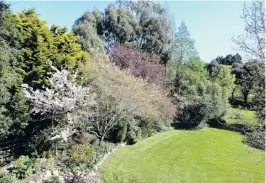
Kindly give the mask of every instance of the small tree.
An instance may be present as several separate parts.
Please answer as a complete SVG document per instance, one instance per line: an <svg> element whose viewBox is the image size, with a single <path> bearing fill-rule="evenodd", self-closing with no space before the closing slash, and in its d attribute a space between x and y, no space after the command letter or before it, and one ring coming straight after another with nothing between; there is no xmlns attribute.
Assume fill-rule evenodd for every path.
<svg viewBox="0 0 266 183"><path fill-rule="evenodd" d="M91 119L89 121L90 132L94 134L99 138L101 143L104 139L105 139L109 132L119 124L121 124L130 118L130 116L133 117L132 115L132 111L136 110L133 108L127 108L126 105L127 105L126 101L120 100L116 98L116 99L106 95L107 94L102 94L102 96L98 98L98 104L96 107L95 113Z"/></svg>
<svg viewBox="0 0 266 183"><path fill-rule="evenodd" d="M190 34L185 22L182 21L179 27L178 26L178 31L174 36L174 41L172 45L173 57L179 58L178 59L178 61L182 63L186 62L189 58L194 57L198 57L199 54L198 53L194 45L195 43L195 42L190 36Z"/></svg>
<svg viewBox="0 0 266 183"><path fill-rule="evenodd" d="M256 61L250 61L243 64L234 64L232 67L232 71L234 75L235 73L236 78L236 82L241 88L242 93L244 97L244 101L246 105L248 102L248 96L252 90L256 89L261 83L264 83L264 73L265 68L263 63Z"/></svg>
<svg viewBox="0 0 266 183"><path fill-rule="evenodd" d="M46 119L50 119L52 123L52 130L53 136L49 140L62 139L67 142L67 138L73 134L77 128L81 125L82 120L81 119L89 115L87 112L90 111L89 109L96 104L95 97L91 92L89 87L85 87L79 86L75 84L77 74L75 73L69 76L68 75L68 71L66 70L59 71L59 70L52 66L51 67L55 72L52 77L48 80L50 85L50 89L47 87L43 87L44 90L34 90L26 84L23 84L25 94L26 98L30 99L33 105L31 112L33 114L41 114Z"/></svg>
<svg viewBox="0 0 266 183"><path fill-rule="evenodd" d="M264 2L262 1L253 1L250 6L244 5L242 18L243 18L245 25L245 33L237 38L233 40L241 51L251 59L257 59L262 62L265 62L265 35L266 31L265 26L265 11Z"/></svg>

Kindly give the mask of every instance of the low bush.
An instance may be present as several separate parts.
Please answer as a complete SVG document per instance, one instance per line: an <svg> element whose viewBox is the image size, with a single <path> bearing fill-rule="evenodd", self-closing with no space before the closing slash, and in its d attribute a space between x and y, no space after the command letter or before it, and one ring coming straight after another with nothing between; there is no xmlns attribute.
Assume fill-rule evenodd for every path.
<svg viewBox="0 0 266 183"><path fill-rule="evenodd" d="M0 172L0 182L3 183L19 183L19 181L16 176L15 174L6 173Z"/></svg>
<svg viewBox="0 0 266 183"><path fill-rule="evenodd" d="M61 183L61 182L58 176L53 176L48 180L46 180L41 183Z"/></svg>
<svg viewBox="0 0 266 183"><path fill-rule="evenodd" d="M265 150L265 127L258 127L250 126L248 131L250 132L245 133L245 137L244 142L250 146L256 148L260 149Z"/></svg>
<svg viewBox="0 0 266 183"><path fill-rule="evenodd" d="M41 171L46 169L47 170L53 170L55 168L55 164L56 164L55 160L53 156L53 152L50 150L47 152L43 152L42 154L42 158L39 158L35 160L35 165L34 165L36 172Z"/></svg>
<svg viewBox="0 0 266 183"><path fill-rule="evenodd" d="M81 143L83 144L77 144L72 146L70 156L72 161L77 164L83 164L81 163L91 164L93 161L94 157L96 153L95 148L93 146L86 142Z"/></svg>
<svg viewBox="0 0 266 183"><path fill-rule="evenodd" d="M35 159L32 159L27 156L23 156L22 154L14 163L14 166L11 171L12 174L15 174L18 179L23 179L28 176L34 173L35 173L35 168L34 163L35 165Z"/></svg>

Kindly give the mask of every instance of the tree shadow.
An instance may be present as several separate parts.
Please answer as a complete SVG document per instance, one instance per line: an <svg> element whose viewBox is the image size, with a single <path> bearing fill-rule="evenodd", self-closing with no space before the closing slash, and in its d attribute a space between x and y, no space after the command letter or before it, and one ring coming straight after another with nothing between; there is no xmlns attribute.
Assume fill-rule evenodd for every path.
<svg viewBox="0 0 266 183"><path fill-rule="evenodd" d="M221 129L230 131L239 132L243 135L247 134L245 133L252 131L250 130L248 125L240 124L229 124L217 122L218 123L209 123L209 126L213 128Z"/></svg>

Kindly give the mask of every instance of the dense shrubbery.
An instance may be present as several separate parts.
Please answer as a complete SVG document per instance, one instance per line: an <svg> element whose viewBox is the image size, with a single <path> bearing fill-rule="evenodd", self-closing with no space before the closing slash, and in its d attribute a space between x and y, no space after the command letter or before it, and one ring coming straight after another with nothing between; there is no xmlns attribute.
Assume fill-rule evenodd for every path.
<svg viewBox="0 0 266 183"><path fill-rule="evenodd" d="M99 107L97 108L96 115L92 120L96 122L90 124L96 128L91 132L102 138L105 132L97 130L99 128L106 127L110 128L110 126L116 127L123 126L122 124L125 123L131 125L135 124L137 129L140 121L145 121L151 123L153 127L158 121L158 119L167 118L171 119L173 117L175 109L167 95L166 91L156 85L147 83L140 78L137 78L131 75L126 71L122 71L115 65L109 62L107 55L101 54L95 54L92 59L92 67L81 67L80 69L83 80L83 83L87 83L94 87L98 97L98 101ZM164 121L163 119L160 123L164 126ZM111 118L117 119L115 121ZM165 125L169 125L169 123Z"/></svg>
<svg viewBox="0 0 266 183"><path fill-rule="evenodd" d="M212 120L218 120L225 114L228 107L228 98L230 95L234 85L234 76L230 73L230 69L226 67L220 67L215 75L214 74L210 75L207 71L205 64L196 58L193 58L188 61L180 66L177 74L176 81L176 92L185 98L184 105L182 111L178 111L177 117L174 125L178 128L194 128L202 125Z"/></svg>
<svg viewBox="0 0 266 183"><path fill-rule="evenodd" d="M252 147L258 148L262 150L265 150L265 127L262 126L258 127L252 127L252 126L247 130L251 131L245 134L246 138L245 137L244 142L251 146Z"/></svg>

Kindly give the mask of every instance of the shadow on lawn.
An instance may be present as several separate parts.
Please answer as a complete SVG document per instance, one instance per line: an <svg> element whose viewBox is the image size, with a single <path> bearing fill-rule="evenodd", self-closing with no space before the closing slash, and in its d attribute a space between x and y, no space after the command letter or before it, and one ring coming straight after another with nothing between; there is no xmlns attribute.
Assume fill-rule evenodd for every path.
<svg viewBox="0 0 266 183"><path fill-rule="evenodd" d="M209 123L209 126L213 128L221 129L226 130L237 132L239 132L244 135L249 132L251 132L250 127L248 125L240 124L227 124L223 122L221 123L217 122L219 123Z"/></svg>
<svg viewBox="0 0 266 183"><path fill-rule="evenodd" d="M245 137L242 142L254 148L255 148L266 151L265 150L265 125L263 126L256 126L240 124L235 124L217 123L210 123L209 126L213 128L221 129L226 130L237 132L238 132L245 136Z"/></svg>

